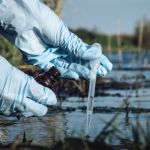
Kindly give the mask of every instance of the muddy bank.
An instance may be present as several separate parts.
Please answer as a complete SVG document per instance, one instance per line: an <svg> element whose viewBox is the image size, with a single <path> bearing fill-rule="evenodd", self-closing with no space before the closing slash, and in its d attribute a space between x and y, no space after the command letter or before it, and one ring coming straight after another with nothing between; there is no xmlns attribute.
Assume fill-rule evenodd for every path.
<svg viewBox="0 0 150 150"><path fill-rule="evenodd" d="M25 142L27 143L19 144L20 137L18 136L14 142L15 143L11 143L5 146L1 145L0 148L2 150L24 150L28 149L33 150L101 150L99 149L104 150L116 150L118 149L117 146L110 146L106 144L108 143L104 142L91 142L87 140L76 138L66 138L58 142L50 147L42 146L30 145L29 143L30 141Z"/></svg>
<svg viewBox="0 0 150 150"><path fill-rule="evenodd" d="M85 139L74 138L70 137L65 138L57 142L57 143L50 146L45 146L31 145L31 144L33 140L31 140L24 142L24 139L22 139L22 143L20 143L21 139L19 135L14 142L7 145L2 145L1 143L0 148L2 150L28 150L26 149L35 150L116 150L125 149L129 150L134 149L140 149L143 143L141 143L138 141L133 141L129 139L119 138L119 135L118 137L120 141L120 144L118 145L110 145L106 143L103 139L96 140L92 142ZM108 132L104 132L103 135L105 137L112 133L110 131ZM147 146L143 146L143 148L144 150L148 150L150 147L148 144Z"/></svg>

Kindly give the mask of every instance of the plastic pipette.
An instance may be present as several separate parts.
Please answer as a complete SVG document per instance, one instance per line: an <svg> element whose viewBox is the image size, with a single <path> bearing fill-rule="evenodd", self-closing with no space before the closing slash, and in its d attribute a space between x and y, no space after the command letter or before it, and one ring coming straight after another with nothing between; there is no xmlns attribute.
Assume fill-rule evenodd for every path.
<svg viewBox="0 0 150 150"><path fill-rule="evenodd" d="M88 96L87 109L87 125L86 134L86 138L89 138L90 136L89 132L90 128L91 119L93 111L94 96L95 94L95 85L96 81L97 69L99 66L100 62L100 58L96 60L91 60L90 63L91 70L90 73L90 83ZM102 53L101 48L101 46L100 45L96 43L96 44L93 45L97 47L100 49L100 53Z"/></svg>

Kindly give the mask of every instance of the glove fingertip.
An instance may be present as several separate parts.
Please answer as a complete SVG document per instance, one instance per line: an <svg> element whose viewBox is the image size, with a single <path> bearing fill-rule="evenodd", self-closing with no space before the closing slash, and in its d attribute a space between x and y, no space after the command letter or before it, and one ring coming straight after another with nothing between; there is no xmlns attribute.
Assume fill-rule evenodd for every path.
<svg viewBox="0 0 150 150"><path fill-rule="evenodd" d="M97 76L99 77L103 77L107 74L107 70L102 66L100 65L97 71Z"/></svg>
<svg viewBox="0 0 150 150"><path fill-rule="evenodd" d="M38 117L46 115L48 111L48 108L45 106L41 104L40 103L41 107L40 111L34 113L35 116L40 116Z"/></svg>
<svg viewBox="0 0 150 150"><path fill-rule="evenodd" d="M106 56L102 55L100 63L109 73L112 69L113 67L113 64L108 60Z"/></svg>
<svg viewBox="0 0 150 150"><path fill-rule="evenodd" d="M44 109L42 114L41 112L41 116L43 116L47 114L48 110L48 108L46 106L45 109Z"/></svg>
<svg viewBox="0 0 150 150"><path fill-rule="evenodd" d="M38 116L43 116L47 113L48 109L47 107L41 104L40 104L37 102L33 100L26 97L24 100L24 102L22 103L19 102L16 106L15 109L15 111L20 112L23 116L27 118L27 117Z"/></svg>
<svg viewBox="0 0 150 150"><path fill-rule="evenodd" d="M49 96L48 100L46 101L46 105L53 105L57 104L57 100L56 96L53 91L51 91L47 88L50 93Z"/></svg>
<svg viewBox="0 0 150 150"><path fill-rule="evenodd" d="M48 108L45 106L41 104L37 103L35 106L38 108L39 106L39 111L37 108L36 112L34 109L32 113L36 116L43 116L48 112Z"/></svg>
<svg viewBox="0 0 150 150"><path fill-rule="evenodd" d="M99 48L93 45L92 46L88 46L86 51L84 51L83 55L81 52L82 56L78 57L84 60L92 60L99 59L101 54L101 52Z"/></svg>
<svg viewBox="0 0 150 150"><path fill-rule="evenodd" d="M112 71L113 67L113 64L111 62L111 70L110 68L109 72Z"/></svg>
<svg viewBox="0 0 150 150"><path fill-rule="evenodd" d="M107 67L107 71L109 72L112 71L113 65L111 62L109 65L109 67Z"/></svg>

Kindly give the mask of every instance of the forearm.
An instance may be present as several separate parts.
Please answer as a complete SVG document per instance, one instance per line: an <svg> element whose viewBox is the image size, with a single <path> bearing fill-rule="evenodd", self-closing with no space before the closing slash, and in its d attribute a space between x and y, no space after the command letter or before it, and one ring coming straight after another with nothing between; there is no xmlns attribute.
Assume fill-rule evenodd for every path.
<svg viewBox="0 0 150 150"><path fill-rule="evenodd" d="M81 59L87 60L91 59L95 59L100 57L100 54L98 48L95 47L93 52L93 47L88 45L85 43L79 38L76 35L69 31L66 25L55 13L51 11L48 7L41 3L40 5L40 9L42 13L41 21L40 21L42 28L42 32L40 33L41 38L47 43L54 46L54 47L58 47L61 48L62 51L67 51L65 52L71 53L77 57ZM90 53L90 56L87 55ZM92 56L94 57L91 57Z"/></svg>

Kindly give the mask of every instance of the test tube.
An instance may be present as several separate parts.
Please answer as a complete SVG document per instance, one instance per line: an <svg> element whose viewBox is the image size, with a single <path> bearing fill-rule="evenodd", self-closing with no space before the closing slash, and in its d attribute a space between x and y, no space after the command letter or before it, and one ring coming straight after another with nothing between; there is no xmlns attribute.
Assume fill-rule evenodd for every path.
<svg viewBox="0 0 150 150"><path fill-rule="evenodd" d="M91 60L90 63L91 70L90 73L90 80L89 91L88 95L87 108L87 125L86 134L86 138L89 138L90 136L90 132L89 134L90 129L91 117L92 117L93 109L94 99L95 91L96 77L97 73L97 69L99 66L100 62L100 58L96 60ZM96 43L93 45L97 47L100 49L100 53L102 54L102 52L100 44Z"/></svg>

